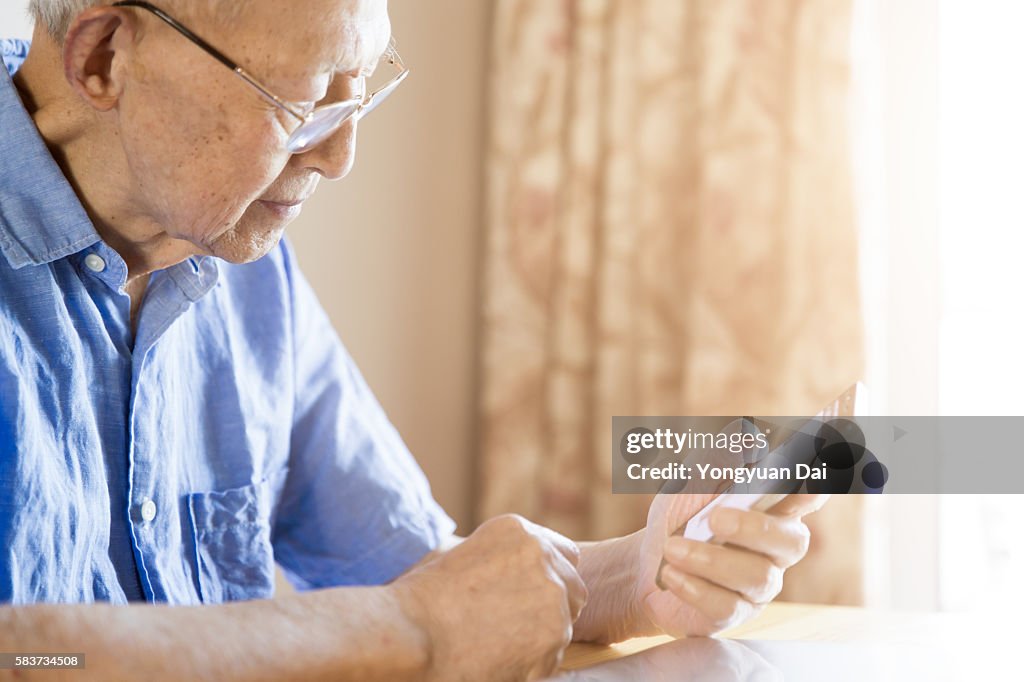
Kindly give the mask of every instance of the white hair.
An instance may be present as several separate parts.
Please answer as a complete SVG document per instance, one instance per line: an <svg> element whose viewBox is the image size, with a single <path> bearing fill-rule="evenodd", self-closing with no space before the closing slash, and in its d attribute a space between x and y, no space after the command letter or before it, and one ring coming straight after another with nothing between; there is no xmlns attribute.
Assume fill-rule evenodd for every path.
<svg viewBox="0 0 1024 682"><path fill-rule="evenodd" d="M101 4L102 0L29 0L29 11L37 22L41 22L53 38L59 42L62 42L72 21L79 13L92 6Z"/></svg>
<svg viewBox="0 0 1024 682"><path fill-rule="evenodd" d="M58 43L62 43L75 17L83 11L93 6L110 3L114 0L29 0L29 11L36 21L45 26L48 32ZM213 0L207 0L208 4L213 6L215 18L233 19L245 8L246 3L239 1L235 1L227 3ZM186 4L181 2L169 3L179 5ZM171 7L165 8L170 11Z"/></svg>

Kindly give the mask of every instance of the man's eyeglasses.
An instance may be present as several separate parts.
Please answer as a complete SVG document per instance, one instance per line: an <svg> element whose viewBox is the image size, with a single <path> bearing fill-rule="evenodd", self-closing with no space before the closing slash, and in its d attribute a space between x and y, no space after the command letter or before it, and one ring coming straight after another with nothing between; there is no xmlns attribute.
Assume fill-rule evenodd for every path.
<svg viewBox="0 0 1024 682"><path fill-rule="evenodd" d="M228 57L162 10L147 2L127 0L113 3L113 7L136 7L150 12L230 69L276 106L300 122L298 127L292 131L287 143L288 151L295 154L307 152L331 136L348 120L354 117L358 120L375 108L397 88L409 72L400 59L393 38L381 60L394 67L398 71L397 75L373 91L366 93L365 77L363 80L363 92L353 98L316 107L299 105L285 100L270 91L265 85Z"/></svg>

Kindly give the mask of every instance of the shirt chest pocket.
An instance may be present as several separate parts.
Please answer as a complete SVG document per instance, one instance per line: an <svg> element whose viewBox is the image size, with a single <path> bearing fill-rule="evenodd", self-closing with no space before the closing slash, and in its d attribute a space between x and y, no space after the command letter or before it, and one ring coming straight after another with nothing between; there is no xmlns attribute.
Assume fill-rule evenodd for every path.
<svg viewBox="0 0 1024 682"><path fill-rule="evenodd" d="M202 602L211 603L269 598L273 596L275 572L271 535L271 513L275 491L275 481L283 480L284 471L271 478L255 484L222 491L195 493L189 494L187 498L191 523L194 535L199 588Z"/></svg>

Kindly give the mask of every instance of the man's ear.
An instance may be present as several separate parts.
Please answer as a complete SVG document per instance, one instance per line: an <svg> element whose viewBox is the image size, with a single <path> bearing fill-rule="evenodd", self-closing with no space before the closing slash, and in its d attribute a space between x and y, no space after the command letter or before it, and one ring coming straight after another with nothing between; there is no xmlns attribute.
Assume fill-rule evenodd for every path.
<svg viewBox="0 0 1024 682"><path fill-rule="evenodd" d="M67 32L63 48L63 62L66 79L72 87L90 106L99 111L107 111L115 106L123 90L124 70L115 69L114 58L117 50L128 48L133 42L135 27L133 18L128 12L114 8L101 6L88 9L77 16Z"/></svg>

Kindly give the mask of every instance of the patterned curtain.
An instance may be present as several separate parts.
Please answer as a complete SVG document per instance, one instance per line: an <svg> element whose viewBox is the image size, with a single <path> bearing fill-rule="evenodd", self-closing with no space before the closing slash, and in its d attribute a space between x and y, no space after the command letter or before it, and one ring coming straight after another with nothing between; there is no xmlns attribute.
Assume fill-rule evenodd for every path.
<svg viewBox="0 0 1024 682"><path fill-rule="evenodd" d="M610 494L611 416L648 414L812 414L861 376L862 362L855 233L847 132L850 0L496 0L489 97L490 129L487 153L487 211L482 322L480 518L512 510L579 539L625 534L642 526L648 499ZM855 504L839 504L838 529L856 548Z"/></svg>

